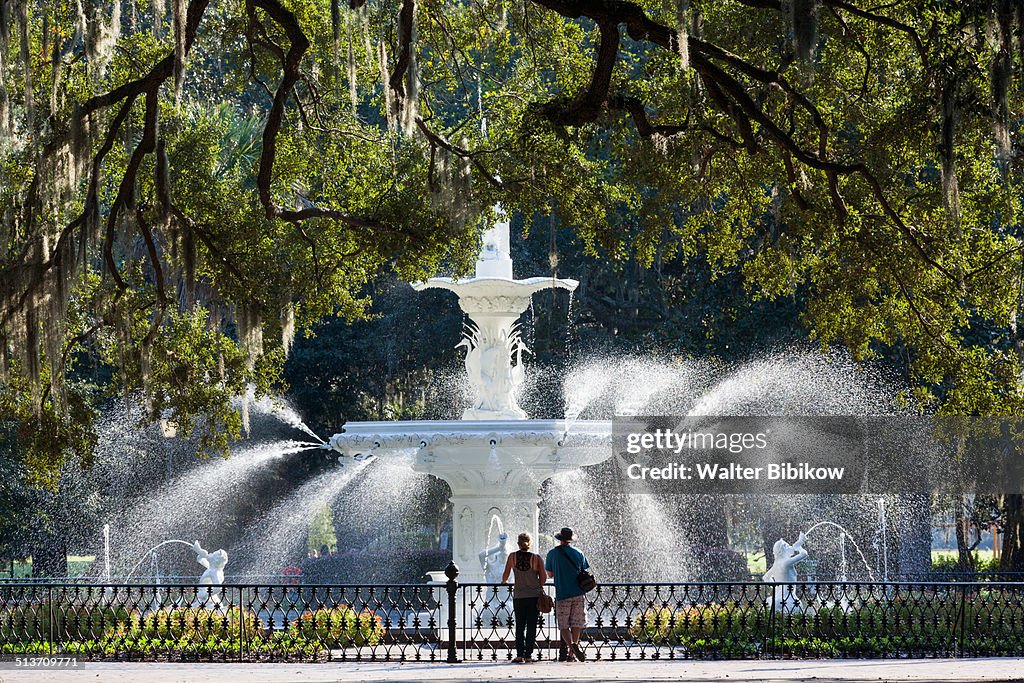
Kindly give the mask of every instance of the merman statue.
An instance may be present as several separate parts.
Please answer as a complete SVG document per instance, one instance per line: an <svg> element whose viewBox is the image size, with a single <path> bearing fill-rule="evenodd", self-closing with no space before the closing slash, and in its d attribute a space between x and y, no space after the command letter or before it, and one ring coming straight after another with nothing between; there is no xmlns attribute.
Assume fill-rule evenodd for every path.
<svg viewBox="0 0 1024 683"><path fill-rule="evenodd" d="M501 530L498 534L496 544L478 553L479 558L486 582L492 584L502 584L501 578L509 555L507 547L508 534ZM496 625L500 617L500 607L503 601L504 594L499 594L500 588L496 587L490 587L485 590L483 602L477 607L478 617L486 624Z"/></svg>
<svg viewBox="0 0 1024 683"><path fill-rule="evenodd" d="M223 548L211 553L203 549L198 540L191 545L196 554L197 562L206 569L199 578L199 584L203 586L219 586L223 584L224 578L224 569L228 561L228 554ZM205 606L210 602L219 605L220 595L215 593L211 596L209 588L202 588L197 591L196 605Z"/></svg>
<svg viewBox="0 0 1024 683"><path fill-rule="evenodd" d="M493 546L481 551L478 555L487 583L501 584L501 577L505 568L508 556L507 544L508 536L506 532L502 531L498 535L497 543Z"/></svg>
<svg viewBox="0 0 1024 683"><path fill-rule="evenodd" d="M797 582L797 574L796 565L805 559L808 555L808 551L802 547L806 539L805 533L801 532L796 542L791 545L781 538L773 545L773 563L763 577L764 582L781 584L774 588L774 610L779 611L802 611L792 585L785 585Z"/></svg>

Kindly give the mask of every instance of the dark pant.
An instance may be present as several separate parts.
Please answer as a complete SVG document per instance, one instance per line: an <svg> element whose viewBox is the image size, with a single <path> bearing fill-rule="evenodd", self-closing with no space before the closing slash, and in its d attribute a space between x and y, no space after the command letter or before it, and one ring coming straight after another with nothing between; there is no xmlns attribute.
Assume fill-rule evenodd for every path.
<svg viewBox="0 0 1024 683"><path fill-rule="evenodd" d="M539 616L539 612L537 608L537 598L515 598L513 604L515 623L516 645L516 657L532 657L536 644L536 634Z"/></svg>

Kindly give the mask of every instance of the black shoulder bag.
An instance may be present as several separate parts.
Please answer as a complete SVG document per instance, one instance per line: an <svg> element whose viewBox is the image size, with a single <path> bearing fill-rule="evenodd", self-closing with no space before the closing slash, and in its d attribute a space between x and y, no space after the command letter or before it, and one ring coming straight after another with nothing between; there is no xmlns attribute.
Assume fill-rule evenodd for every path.
<svg viewBox="0 0 1024 683"><path fill-rule="evenodd" d="M588 570L576 565L576 563L565 549L565 546L558 546L562 553L576 568L578 572L576 582L580 589L585 593L589 592L597 587L597 582L594 576Z"/></svg>

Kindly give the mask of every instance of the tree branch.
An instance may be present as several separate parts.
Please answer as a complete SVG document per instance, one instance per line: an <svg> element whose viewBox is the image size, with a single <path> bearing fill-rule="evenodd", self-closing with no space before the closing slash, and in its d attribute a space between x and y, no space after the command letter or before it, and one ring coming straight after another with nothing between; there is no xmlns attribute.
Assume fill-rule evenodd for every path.
<svg viewBox="0 0 1024 683"><path fill-rule="evenodd" d="M620 36L618 26L614 21L595 19L598 24L600 39L592 78L588 89L572 100L566 101L555 100L544 104L538 108L541 115L557 125L578 125L595 121L607 106L612 75L617 61Z"/></svg>
<svg viewBox="0 0 1024 683"><path fill-rule="evenodd" d="M406 72L411 62L413 49L412 40L416 4L415 0L404 0L399 15L399 28L397 60L394 70L389 78L389 85L401 101L405 96L405 91L403 80Z"/></svg>

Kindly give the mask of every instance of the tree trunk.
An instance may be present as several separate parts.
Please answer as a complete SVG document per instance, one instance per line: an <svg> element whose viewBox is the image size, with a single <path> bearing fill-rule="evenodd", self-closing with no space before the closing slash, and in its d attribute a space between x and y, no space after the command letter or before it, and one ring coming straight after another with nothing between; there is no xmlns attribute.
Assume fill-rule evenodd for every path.
<svg viewBox="0 0 1024 683"><path fill-rule="evenodd" d="M48 536L42 544L35 549L32 558L32 578L59 577L68 577L67 552L67 545L66 540L61 534L53 534Z"/></svg>
<svg viewBox="0 0 1024 683"><path fill-rule="evenodd" d="M699 568L698 578L702 580L725 581L746 578L748 573L745 557L730 548L726 510L727 497L723 495L693 494L684 497L668 496L662 499L667 510L675 504L682 513L676 515L675 522L682 538L690 544L690 553L697 561Z"/></svg>
<svg viewBox="0 0 1024 683"><path fill-rule="evenodd" d="M969 522L967 514L967 506L964 500L962 499L957 501L955 517L955 522L958 556L958 562L959 570L965 572L973 572L975 569L974 557L971 551L968 536Z"/></svg>
<svg viewBox="0 0 1024 683"><path fill-rule="evenodd" d="M1002 541L999 566L1001 571L1024 571L1024 548L1022 548L1022 538L1024 538L1024 494L1008 494L1003 497L1004 522L1001 530L1002 534Z"/></svg>

